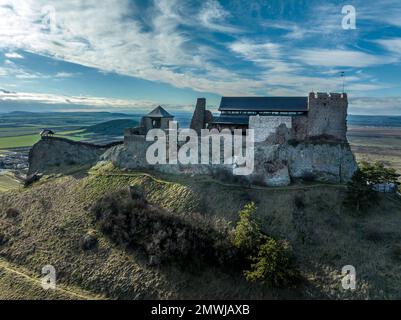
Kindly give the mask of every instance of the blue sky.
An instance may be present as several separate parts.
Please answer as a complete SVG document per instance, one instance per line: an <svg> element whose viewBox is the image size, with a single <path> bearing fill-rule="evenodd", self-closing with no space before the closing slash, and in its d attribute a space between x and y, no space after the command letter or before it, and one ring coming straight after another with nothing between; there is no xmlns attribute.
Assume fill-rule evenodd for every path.
<svg viewBox="0 0 401 320"><path fill-rule="evenodd" d="M220 0L190 1L182 0L154 1L106 0L102 1L88 0L84 1L0 0L0 112L26 109L29 103L35 111L55 109L64 111L83 110L132 111L145 110L161 103L173 110L191 110L197 97L206 97L210 107L216 107L222 95L268 95L281 96L307 95L309 91L338 92L342 90L341 71L345 71L345 86L350 98L350 114L401 114L401 2L397 0L368 1L262 0L258 1ZM341 25L344 15L341 10L345 4L356 8L356 30L344 30Z"/></svg>

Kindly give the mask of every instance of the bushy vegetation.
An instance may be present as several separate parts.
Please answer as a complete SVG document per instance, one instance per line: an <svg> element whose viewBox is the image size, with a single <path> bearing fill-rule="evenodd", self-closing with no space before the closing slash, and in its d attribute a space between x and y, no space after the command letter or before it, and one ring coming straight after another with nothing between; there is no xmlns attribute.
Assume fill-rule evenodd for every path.
<svg viewBox="0 0 401 320"><path fill-rule="evenodd" d="M159 265L167 263L173 263L187 270L196 270L208 266L221 267L230 272L243 272L247 280L273 286L284 286L294 282L296 274L289 245L284 242L278 241L264 234L255 216L256 206L253 202L246 205L239 213L240 218L235 230L229 228L227 224L210 220L199 214L194 213L182 215L172 213L151 204L145 199L140 189L137 193L131 188L130 192L122 191L103 197L96 202L92 209L100 229L114 241L119 244L130 248L142 253L147 260L149 265Z"/></svg>
<svg viewBox="0 0 401 320"><path fill-rule="evenodd" d="M395 172L397 171L393 168L386 168L382 162L376 162L372 164L365 161L361 161L359 165L360 169L364 174L366 178L368 184L372 185L376 184L389 183L399 184L399 179L400 175Z"/></svg>
<svg viewBox="0 0 401 320"><path fill-rule="evenodd" d="M398 180L400 176L396 172L393 168L386 168L383 163L379 162L372 164L365 162L361 162L358 169L354 174L347 186L348 188L346 197L344 203L347 207L358 212L362 212L366 210L377 202L378 196L376 192L372 188L373 185L390 183L399 184Z"/></svg>
<svg viewBox="0 0 401 320"><path fill-rule="evenodd" d="M347 185L347 193L346 197L344 201L344 205L350 209L354 210L357 212L366 211L372 204L376 203L378 198L377 194L368 183L368 178L365 172L360 169L358 169L354 174L351 180Z"/></svg>
<svg viewBox="0 0 401 320"><path fill-rule="evenodd" d="M237 184L243 186L249 186L250 184L249 180L246 177L238 175L233 175L230 171L226 170L216 170L216 171L212 173L212 177L215 179L228 184Z"/></svg>
<svg viewBox="0 0 401 320"><path fill-rule="evenodd" d="M18 210L14 208L8 208L6 211L6 217L9 218L15 218L19 216L20 214L19 210Z"/></svg>
<svg viewBox="0 0 401 320"><path fill-rule="evenodd" d="M247 265L244 274L248 281L261 283L277 287L292 285L299 279L299 274L296 269L289 244L284 241L278 241L270 237L263 233L255 215L257 208L254 202L245 205L243 210L239 212L240 218L235 230L234 244L240 251L247 261Z"/></svg>
<svg viewBox="0 0 401 320"><path fill-rule="evenodd" d="M262 240L263 236L260 230L260 227L256 220L255 214L257 209L255 204L256 203L252 202L245 205L244 209L239 212L239 220L236 227L235 231L234 240L234 245L239 249L246 254L248 254L254 250L254 248L259 246Z"/></svg>
<svg viewBox="0 0 401 320"><path fill-rule="evenodd" d="M226 265L228 261L232 262L237 256L235 248L231 245L230 234L223 224L215 223L204 218L200 214L176 215L150 204L142 197L137 196L133 198L128 197L127 192L123 191L118 193L109 195L96 202L92 209L96 216L97 221L102 231L119 244L128 246L134 249L141 249L151 266L169 262L173 262L184 267L190 267L194 265L198 267L204 264L210 264L219 266Z"/></svg>
<svg viewBox="0 0 401 320"><path fill-rule="evenodd" d="M276 287L289 286L295 283L300 276L294 266L291 255L291 251L288 243L283 241L278 241L270 237L264 237L264 240L258 248L256 254L250 257L252 263L250 269L244 272L246 279L253 282L262 282L260 283Z"/></svg>

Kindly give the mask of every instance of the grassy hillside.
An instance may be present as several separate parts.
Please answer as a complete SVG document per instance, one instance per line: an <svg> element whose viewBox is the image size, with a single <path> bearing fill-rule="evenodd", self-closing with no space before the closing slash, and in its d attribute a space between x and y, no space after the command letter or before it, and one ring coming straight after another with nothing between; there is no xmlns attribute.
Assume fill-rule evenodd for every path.
<svg viewBox="0 0 401 320"><path fill-rule="evenodd" d="M95 135L110 136L121 136L125 127L136 126L137 122L129 119L139 119L138 115L129 115L121 113L95 112L51 112L47 113L19 112L12 112L10 113L0 114L0 149L8 149L24 147L29 147L36 143L40 138L38 133L44 128L49 128L56 132L58 136L65 137L74 140L92 139ZM129 120L120 120L125 118Z"/></svg>
<svg viewBox="0 0 401 320"><path fill-rule="evenodd" d="M127 128L136 127L138 124L138 122L130 119L116 119L118 120L113 120L101 123L84 128L83 133L90 134L104 135L111 136L122 136L123 134L124 129Z"/></svg>
<svg viewBox="0 0 401 320"><path fill-rule="evenodd" d="M0 234L4 240L0 246L0 258L39 277L42 266L51 264L57 268L59 282L66 287L71 287L108 298L133 299L159 298L166 299L231 298L238 299L301 298L400 298L401 272L401 231L398 226L401 215L401 200L393 196L383 196L379 205L363 216L357 216L343 209L341 205L345 188L338 186L314 185L272 189L266 188L246 188L222 183L207 177L187 177L138 172L121 172L107 164L69 175L48 177L28 189L16 192L0 194ZM106 193L123 189L134 184L143 189L148 201L179 214L198 212L234 224L238 218L237 212L248 202L255 201L258 207L258 214L266 232L280 239L287 239L293 247L299 269L306 280L302 287L294 290L278 290L247 283L241 275L230 274L218 269L182 271L172 266L150 267L138 252L116 245L97 230L90 208L95 201ZM357 272L357 290L351 293L341 289L341 268L347 264L355 265ZM99 241L98 248L91 250L83 250L80 244L86 234L95 234ZM0 281L0 292L13 297L14 288L4 281ZM33 298L43 298L40 294L27 289L27 294Z"/></svg>
<svg viewBox="0 0 401 320"><path fill-rule="evenodd" d="M0 192L3 192L20 188L21 186L21 184L10 175L8 174L0 174Z"/></svg>

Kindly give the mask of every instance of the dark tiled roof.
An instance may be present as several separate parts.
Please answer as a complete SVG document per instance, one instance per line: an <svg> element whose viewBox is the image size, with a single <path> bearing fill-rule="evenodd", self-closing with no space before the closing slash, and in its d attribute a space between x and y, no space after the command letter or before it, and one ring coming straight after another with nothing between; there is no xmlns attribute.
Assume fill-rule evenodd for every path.
<svg viewBox="0 0 401 320"><path fill-rule="evenodd" d="M244 125L248 125L249 123L249 116L233 115L220 115L222 116L214 117L213 119L213 123L218 124L231 124Z"/></svg>
<svg viewBox="0 0 401 320"><path fill-rule="evenodd" d="M165 109L160 106L159 106L153 110L144 117L159 118L173 118L174 116L168 113Z"/></svg>
<svg viewBox="0 0 401 320"><path fill-rule="evenodd" d="M308 110L308 97L222 97L220 106L218 111L243 111L266 112L276 112L280 111L287 112L304 112Z"/></svg>

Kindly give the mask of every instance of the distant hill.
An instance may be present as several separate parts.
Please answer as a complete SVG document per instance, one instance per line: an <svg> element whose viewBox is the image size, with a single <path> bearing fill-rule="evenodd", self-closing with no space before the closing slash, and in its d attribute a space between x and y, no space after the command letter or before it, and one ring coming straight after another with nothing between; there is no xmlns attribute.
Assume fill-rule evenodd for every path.
<svg viewBox="0 0 401 320"><path fill-rule="evenodd" d="M119 136L123 135L123 132L125 128L129 128L138 126L138 121L133 120L129 119L116 119L118 120L113 120L101 123L87 127L83 128L85 129L83 133L102 135L113 136Z"/></svg>

